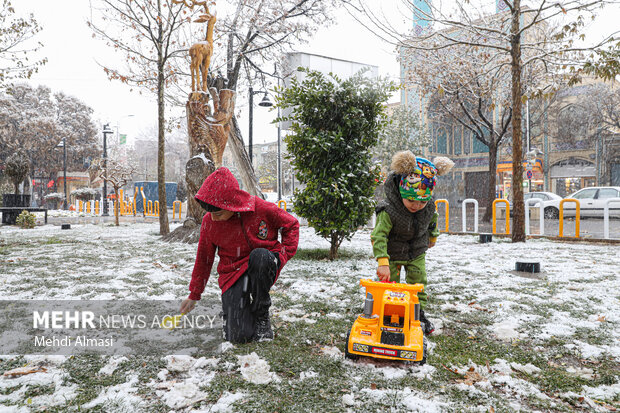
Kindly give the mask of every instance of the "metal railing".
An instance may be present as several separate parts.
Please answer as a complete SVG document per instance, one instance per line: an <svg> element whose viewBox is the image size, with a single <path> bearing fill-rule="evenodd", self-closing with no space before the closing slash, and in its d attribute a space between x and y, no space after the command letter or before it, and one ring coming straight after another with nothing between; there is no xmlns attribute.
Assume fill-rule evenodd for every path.
<svg viewBox="0 0 620 413"><path fill-rule="evenodd" d="M478 201L474 199L465 199L462 204L462 228L463 232L468 232L466 223L467 217L466 208L467 204L474 204L474 233L478 233Z"/></svg>
<svg viewBox="0 0 620 413"><path fill-rule="evenodd" d="M537 205L530 205L538 202L539 212L539 235L544 235L544 208L543 201L537 198L534 198L526 200L525 205L525 225L526 235L531 235L530 228L530 216L528 207Z"/></svg>
<svg viewBox="0 0 620 413"><path fill-rule="evenodd" d="M439 211L438 204L443 203L445 206L445 230L442 232L449 232L449 201L445 199L439 199L435 201L436 212L437 211L438 212Z"/></svg>
<svg viewBox="0 0 620 413"><path fill-rule="evenodd" d="M496 204L501 203L505 203L506 207L505 230L502 234L510 234L510 207L509 202L505 199L495 199L492 204L492 233L497 235L496 222Z"/></svg>
<svg viewBox="0 0 620 413"><path fill-rule="evenodd" d="M580 204L578 200L573 198L568 198L560 201L559 208L559 237L563 237L564 217L564 204L568 202L573 202L576 204L575 221L576 219L575 232L575 238L579 238L580 222Z"/></svg>

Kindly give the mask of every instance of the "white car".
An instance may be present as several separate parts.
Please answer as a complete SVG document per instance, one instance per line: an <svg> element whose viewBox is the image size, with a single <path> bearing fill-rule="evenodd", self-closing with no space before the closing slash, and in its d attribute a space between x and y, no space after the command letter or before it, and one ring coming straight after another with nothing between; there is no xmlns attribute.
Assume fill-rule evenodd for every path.
<svg viewBox="0 0 620 413"><path fill-rule="evenodd" d="M546 219L557 218L559 217L558 209L559 203L562 199L562 197L554 193L550 192L545 192L540 191L536 192L530 192L524 194L524 203L529 199L539 199L543 202L543 206L544 214ZM530 206L538 208L540 203L536 202L534 203L530 203Z"/></svg>
<svg viewBox="0 0 620 413"><path fill-rule="evenodd" d="M607 200L611 198L620 198L620 187L588 187L580 190L566 197L566 199L572 198L577 199L580 205L580 217L604 217L604 207ZM559 208L560 200L555 200L545 205L545 218L559 217ZM609 203L609 213L610 217L620 217L620 201ZM564 205L564 216L574 217L576 210L575 202L566 202Z"/></svg>

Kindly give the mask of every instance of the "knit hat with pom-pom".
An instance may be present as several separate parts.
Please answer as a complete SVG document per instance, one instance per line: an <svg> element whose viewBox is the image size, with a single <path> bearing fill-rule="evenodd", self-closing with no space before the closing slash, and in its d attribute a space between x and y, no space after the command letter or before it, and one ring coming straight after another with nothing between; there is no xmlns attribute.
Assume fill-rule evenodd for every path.
<svg viewBox="0 0 620 413"><path fill-rule="evenodd" d="M435 157L432 162L422 157L417 157L410 151L402 151L395 154L392 159L391 169L401 175L399 190L402 198L414 201L429 201L432 199L433 191L436 185L436 176L445 174L451 170L454 165L453 161L446 157Z"/></svg>

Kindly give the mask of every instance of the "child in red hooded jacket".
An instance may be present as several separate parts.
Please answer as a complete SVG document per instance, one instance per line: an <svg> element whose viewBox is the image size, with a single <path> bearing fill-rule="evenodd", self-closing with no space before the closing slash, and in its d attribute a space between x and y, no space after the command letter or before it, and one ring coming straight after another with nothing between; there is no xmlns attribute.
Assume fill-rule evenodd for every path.
<svg viewBox="0 0 620 413"><path fill-rule="evenodd" d="M227 168L221 167L207 177L195 197L196 201L207 211L202 222L196 259L189 288L189 297L182 302L180 313L187 313L192 310L202 293L209 278L216 250L220 259L217 269L222 296L225 339L232 342L241 342L274 338L268 313L271 302L269 291L286 262L296 254L299 237L299 224L297 219L275 205L240 189L237 180ZM279 230L282 240L278 241Z"/></svg>

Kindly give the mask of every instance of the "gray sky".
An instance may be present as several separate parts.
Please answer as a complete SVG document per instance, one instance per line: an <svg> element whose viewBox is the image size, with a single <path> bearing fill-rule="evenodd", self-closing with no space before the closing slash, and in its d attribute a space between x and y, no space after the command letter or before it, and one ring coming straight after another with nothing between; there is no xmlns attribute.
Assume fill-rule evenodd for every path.
<svg viewBox="0 0 620 413"><path fill-rule="evenodd" d="M92 33L85 24L90 12L89 0L21 0L13 2L18 14L33 13L43 29L37 38L45 44L40 54L50 60L28 82L34 85L43 84L48 86L54 91L61 91L78 97L95 110L95 118L103 123L108 122L114 127L118 124L121 133L128 133L130 140L143 129L156 124L157 110L155 98L146 92L130 91L130 87L117 81L109 81L99 63L122 63L122 54L115 52L101 41L93 38ZM318 31L314 39L307 45L303 45L298 51L320 54L379 66L380 75L398 77L399 67L391 45L383 43L361 27L346 12L339 12L338 24ZM256 106L254 112L254 143L276 140L277 127L270 123L276 112ZM237 109L238 118L245 140L248 132L247 106L248 94L247 90L238 90ZM263 97L255 95L255 104Z"/></svg>

